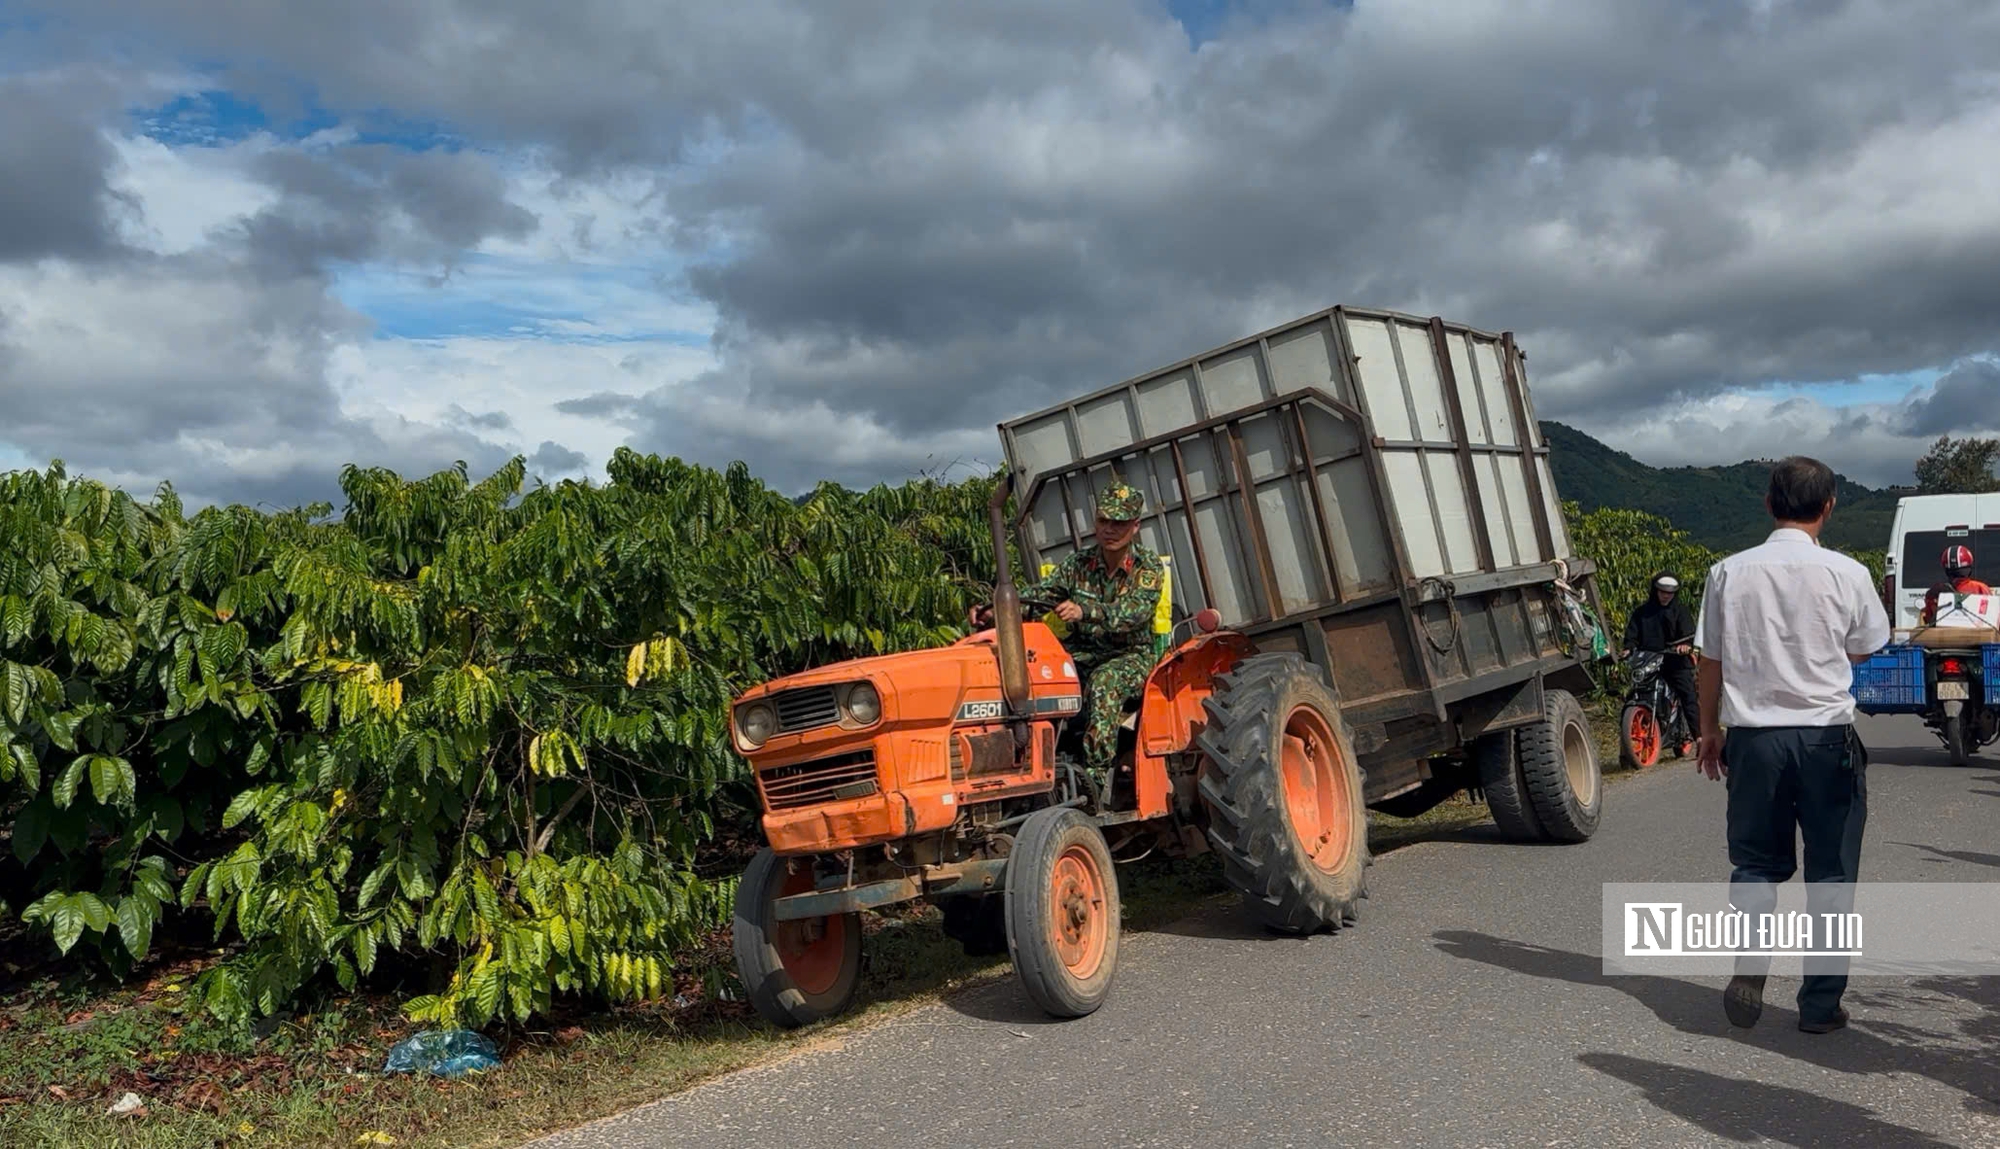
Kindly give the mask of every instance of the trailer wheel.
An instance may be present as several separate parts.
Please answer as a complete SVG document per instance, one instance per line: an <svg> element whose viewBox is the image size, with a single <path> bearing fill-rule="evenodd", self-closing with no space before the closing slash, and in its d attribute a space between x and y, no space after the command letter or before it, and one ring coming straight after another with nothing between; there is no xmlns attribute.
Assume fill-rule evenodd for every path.
<svg viewBox="0 0 2000 1149"><path fill-rule="evenodd" d="M1111 853L1097 825L1073 808L1058 807L1038 811L1022 826L1009 857L1004 898L1006 944L1017 973L1030 997L1050 1015L1070 1019L1092 1013L1104 1003L1111 989L1120 933L1120 900Z"/></svg>
<svg viewBox="0 0 2000 1149"><path fill-rule="evenodd" d="M756 1011L770 1023L786 1029L797 1028L844 1011L851 1004L860 981L862 931L858 912L791 921L775 921L773 904L778 898L811 891L815 882L809 865L789 873L785 862L766 846L753 858L738 885L731 936L740 978Z"/></svg>
<svg viewBox="0 0 2000 1149"><path fill-rule="evenodd" d="M1502 730L1484 734L1474 741L1472 751L1479 774L1481 790L1496 827L1503 836L1516 841L1529 842L1545 841L1549 837L1537 816L1522 769L1514 730Z"/></svg>
<svg viewBox="0 0 2000 1149"><path fill-rule="evenodd" d="M1596 751L1581 704L1568 690L1552 689L1545 691L1542 719L1517 731L1516 748L1521 773L1535 816L1549 839L1573 843L1588 840L1597 830L1602 808L1602 777Z"/></svg>
<svg viewBox="0 0 2000 1149"><path fill-rule="evenodd" d="M1210 720L1197 742L1210 763L1198 786L1209 812L1208 837L1223 861L1225 875L1267 927L1292 934L1339 928L1357 919L1359 901L1366 897L1365 868L1370 864L1362 777L1337 697L1318 670L1294 654L1255 655L1217 679L1218 691L1205 702Z"/></svg>

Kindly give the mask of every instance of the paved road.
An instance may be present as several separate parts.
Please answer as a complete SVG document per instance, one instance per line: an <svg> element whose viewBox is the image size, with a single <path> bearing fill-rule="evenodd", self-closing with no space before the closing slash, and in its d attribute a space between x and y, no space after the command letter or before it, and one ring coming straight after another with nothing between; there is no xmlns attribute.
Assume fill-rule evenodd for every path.
<svg viewBox="0 0 2000 1149"><path fill-rule="evenodd" d="M631 1146L1208 1146L1402 1146L1849 1145L1885 1149L2000 1145L2000 978L1960 982L1857 979L1846 998L1855 1024L1817 1038L1795 1030L1795 980L1774 979L1758 1029L1731 1032L1719 1008L1720 978L1606 978L1598 956L1601 882L1723 880L1722 787L1672 763L1612 788L1600 836L1578 847L1499 844L1481 830L1387 854L1374 868L1361 928L1306 940L1266 937L1225 906L1158 933L1128 936L1112 1000L1093 1017L1048 1024L1010 979L886 1023L836 1047L757 1069L537 1143L535 1149L608 1149ZM1913 719L1869 721L1871 814L1862 870L1867 880L2000 881L2000 761L1953 770Z"/></svg>

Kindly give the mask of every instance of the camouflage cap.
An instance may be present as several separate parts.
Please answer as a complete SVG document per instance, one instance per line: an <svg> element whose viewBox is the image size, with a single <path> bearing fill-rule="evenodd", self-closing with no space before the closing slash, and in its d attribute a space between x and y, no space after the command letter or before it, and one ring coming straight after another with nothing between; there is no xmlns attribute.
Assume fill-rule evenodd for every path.
<svg viewBox="0 0 2000 1149"><path fill-rule="evenodd" d="M1129 521L1139 518L1143 509L1143 496L1138 490L1122 482L1116 482L1099 494L1096 507L1097 513L1104 518L1116 521Z"/></svg>

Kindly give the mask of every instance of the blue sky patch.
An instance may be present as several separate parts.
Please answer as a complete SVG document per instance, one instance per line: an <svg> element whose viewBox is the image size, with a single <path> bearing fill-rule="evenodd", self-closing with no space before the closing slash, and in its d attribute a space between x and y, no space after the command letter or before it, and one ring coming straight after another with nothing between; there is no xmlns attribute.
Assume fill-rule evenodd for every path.
<svg viewBox="0 0 2000 1149"><path fill-rule="evenodd" d="M1170 16L1181 24L1195 48L1224 36L1233 20L1260 22L1265 14L1277 8L1299 6L1286 0L1165 0L1165 6ZM1353 7L1355 0L1323 0L1329 7L1348 9Z"/></svg>
<svg viewBox="0 0 2000 1149"><path fill-rule="evenodd" d="M528 258L473 254L442 285L426 274L373 266L349 268L334 278L334 293L345 305L375 320L377 337L425 340L460 337L529 338L551 343L663 342L692 347L707 346L711 332L692 324L699 317L663 297L657 281L658 269L651 266L553 263Z"/></svg>
<svg viewBox="0 0 2000 1149"><path fill-rule="evenodd" d="M1847 382L1775 384L1767 390L1778 398L1802 397L1812 399L1830 407L1846 407L1859 405L1900 403L1915 389L1931 387L1944 372L1941 368L1928 368L1905 373L1861 376Z"/></svg>
<svg viewBox="0 0 2000 1149"><path fill-rule="evenodd" d="M433 149L456 150L464 145L462 139L442 125L373 109L341 115L321 105L309 91L297 97L302 114L285 117L274 116L255 100L220 88L182 94L156 107L133 109L131 116L146 136L170 146L224 146L264 131L284 141L297 141L322 131L346 125L356 130L355 143L382 144L419 152Z"/></svg>

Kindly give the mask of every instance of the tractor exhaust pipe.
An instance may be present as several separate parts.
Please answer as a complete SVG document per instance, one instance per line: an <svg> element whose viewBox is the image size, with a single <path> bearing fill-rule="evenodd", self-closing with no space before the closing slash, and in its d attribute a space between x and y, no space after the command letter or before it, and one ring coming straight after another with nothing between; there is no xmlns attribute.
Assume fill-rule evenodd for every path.
<svg viewBox="0 0 2000 1149"><path fill-rule="evenodd" d="M996 564L996 581L994 589L994 617L1003 691L1009 709L1018 717L1028 714L1029 681L1026 662L1021 605L1013 579L1007 545L1007 532L1004 520L1004 507L1012 487L1012 474L1002 476L989 502L989 521Z"/></svg>

